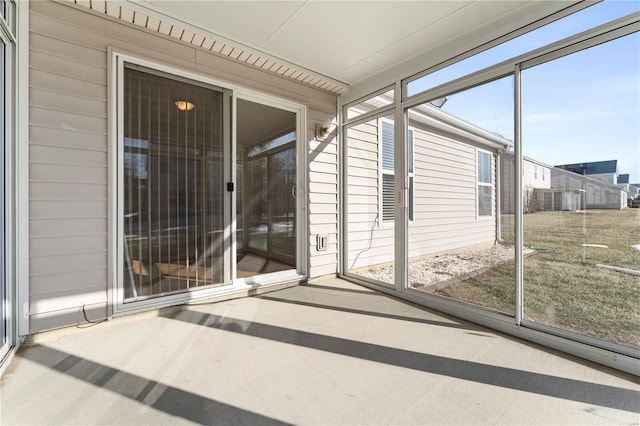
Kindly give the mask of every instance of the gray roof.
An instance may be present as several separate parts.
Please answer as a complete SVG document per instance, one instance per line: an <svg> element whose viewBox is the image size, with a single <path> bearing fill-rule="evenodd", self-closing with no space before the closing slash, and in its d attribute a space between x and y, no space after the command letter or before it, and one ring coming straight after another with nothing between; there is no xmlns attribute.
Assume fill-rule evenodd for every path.
<svg viewBox="0 0 640 426"><path fill-rule="evenodd" d="M576 173L589 175L598 174L617 173L618 168L617 165L617 160L610 160L606 161L590 162L560 165L556 165L555 167L566 170L572 171Z"/></svg>
<svg viewBox="0 0 640 426"><path fill-rule="evenodd" d="M622 184L628 184L629 182L629 174L621 174L618 176L617 183Z"/></svg>

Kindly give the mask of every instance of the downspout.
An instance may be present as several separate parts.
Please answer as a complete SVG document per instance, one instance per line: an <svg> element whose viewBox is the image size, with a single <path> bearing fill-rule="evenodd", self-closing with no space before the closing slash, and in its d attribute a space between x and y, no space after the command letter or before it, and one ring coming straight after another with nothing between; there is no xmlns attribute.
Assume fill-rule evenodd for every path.
<svg viewBox="0 0 640 426"><path fill-rule="evenodd" d="M502 243L504 242L501 236L501 228L502 224L501 217L501 207L502 193L501 170L501 157L502 151L498 151L495 155L495 161L496 179L495 177L496 187L495 191L496 193L495 207L496 217L496 243Z"/></svg>

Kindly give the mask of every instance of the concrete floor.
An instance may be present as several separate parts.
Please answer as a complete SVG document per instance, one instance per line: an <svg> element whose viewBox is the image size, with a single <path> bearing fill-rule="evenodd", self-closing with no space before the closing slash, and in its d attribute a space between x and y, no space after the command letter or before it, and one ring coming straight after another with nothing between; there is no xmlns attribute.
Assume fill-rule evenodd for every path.
<svg viewBox="0 0 640 426"><path fill-rule="evenodd" d="M381 424L639 424L640 420L640 385L637 377L604 368L394 299L341 280L328 279L255 297L170 309L123 318L90 327L44 334L36 345L22 348L3 376L0 389L0 424L19 424L320 424L324 425Z"/></svg>

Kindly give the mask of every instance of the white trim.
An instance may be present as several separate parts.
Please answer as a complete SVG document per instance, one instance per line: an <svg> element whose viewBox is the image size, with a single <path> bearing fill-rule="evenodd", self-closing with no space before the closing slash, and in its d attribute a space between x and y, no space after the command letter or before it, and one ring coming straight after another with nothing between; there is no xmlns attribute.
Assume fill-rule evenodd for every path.
<svg viewBox="0 0 640 426"><path fill-rule="evenodd" d="M17 126L16 138L17 142L16 153L16 168L15 172L16 186L16 219L16 243L15 276L18 288L17 303L18 321L18 334L21 336L29 334L29 203L29 74L29 0L18 1L16 5L17 21L17 94L16 98Z"/></svg>
<svg viewBox="0 0 640 426"><path fill-rule="evenodd" d="M110 247L109 256L112 298L110 302L114 315L118 315L190 302L190 301L245 292L259 286L279 285L285 282L300 281L309 276L308 224L307 201L308 185L307 144L307 106L300 104L186 70L162 64L133 55L110 49L110 65L109 94L110 98L109 147L110 209ZM246 279L232 279L235 275L235 256L229 252L227 257L230 284L188 291L131 302L124 303L124 296L122 274L124 267L120 249L122 239L123 221L119 206L123 204L123 195L120 189L124 171L121 141L124 137L123 128L118 124L123 122L123 78L125 62L139 65L180 78L185 78L210 85L229 94L232 119L228 120L233 129L230 133L234 139L237 122L235 113L236 99L244 99L296 113L297 151L298 212L297 219L297 270L291 270L257 276ZM225 180L230 181L235 168L235 157L228 146L235 147L235 139L225 144L225 152L230 161L225 161ZM235 249L235 234L231 233L237 226L234 212L230 206L224 210L233 215L227 219L231 225L227 230L232 244L228 250ZM235 192L228 198L230 203L235 200Z"/></svg>

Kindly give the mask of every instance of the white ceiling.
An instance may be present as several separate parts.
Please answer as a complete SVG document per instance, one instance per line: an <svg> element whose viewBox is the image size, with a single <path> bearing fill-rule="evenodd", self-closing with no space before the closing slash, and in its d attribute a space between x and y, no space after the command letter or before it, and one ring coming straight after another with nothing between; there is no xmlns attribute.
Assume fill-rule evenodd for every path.
<svg viewBox="0 0 640 426"><path fill-rule="evenodd" d="M444 44L453 43L452 51L460 50L460 41L454 39L479 28L503 25L509 30L509 21L515 21L527 14L529 21L540 18L534 8L545 15L549 13L549 6L555 3L554 10L568 6L571 2L517 1L325 1L321 0L299 1L185 1L145 0L148 5L218 34L319 73L349 84L354 84L401 61ZM532 3L538 3L533 9Z"/></svg>
<svg viewBox="0 0 640 426"><path fill-rule="evenodd" d="M402 72L415 72L478 46L574 4L576 0L510 0L388 1L380 0L339 1L317 0L294 1L132 0L103 1L73 0L77 4L148 29L162 33L262 69L338 94L344 93L352 86L387 71L397 73L399 64L404 63L419 68Z"/></svg>

